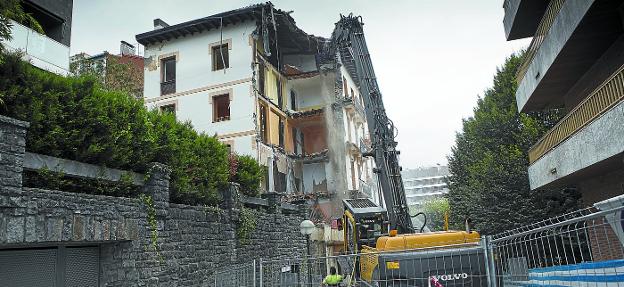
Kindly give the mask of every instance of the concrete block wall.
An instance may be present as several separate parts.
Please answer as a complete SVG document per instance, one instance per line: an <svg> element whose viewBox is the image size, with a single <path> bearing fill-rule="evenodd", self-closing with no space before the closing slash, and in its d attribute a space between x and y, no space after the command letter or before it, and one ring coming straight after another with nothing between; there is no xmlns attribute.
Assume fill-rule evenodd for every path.
<svg viewBox="0 0 624 287"><path fill-rule="evenodd" d="M240 205L236 188L225 193L227 205L222 208L184 205L169 203L169 169L161 164L153 164L142 191L154 201L150 205L145 198L125 198L47 190L21 187L22 165L25 149L25 137L28 124L0 116L0 249L52 246L100 246L100 286L210 286L212 272L237 264L261 258L298 257L305 253L305 239L299 232L299 224L304 218L303 214L286 214L278 208L252 211L257 225L245 243L237 237L236 232L240 218Z"/></svg>

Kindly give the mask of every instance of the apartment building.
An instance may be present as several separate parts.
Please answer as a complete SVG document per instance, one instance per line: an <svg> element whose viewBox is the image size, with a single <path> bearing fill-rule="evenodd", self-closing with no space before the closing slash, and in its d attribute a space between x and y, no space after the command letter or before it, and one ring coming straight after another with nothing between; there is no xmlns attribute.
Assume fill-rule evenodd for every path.
<svg viewBox="0 0 624 287"><path fill-rule="evenodd" d="M235 153L252 156L267 168L263 189L267 192L282 192L289 201L306 200L315 201L318 218L327 222L333 217L340 216L341 202L333 199L373 193L373 161L361 155L370 143L363 106L354 72L345 61L353 61L332 47L331 40L308 34L298 28L290 13L274 8L270 2L246 7L174 25L170 25L161 19L154 20L154 30L137 35L136 40L144 46L145 65L144 76L144 99L147 106L174 113L179 120L191 122L196 130L216 136Z"/></svg>
<svg viewBox="0 0 624 287"><path fill-rule="evenodd" d="M585 203L589 204L624 193L624 57L623 0L553 0L549 1L507 0L504 4L504 27L508 41L533 36L524 61L517 74L518 88L516 94L518 110L522 112L531 112L557 108L565 110L566 115L529 150L529 171L530 187L535 190L554 188L576 188L582 193Z"/></svg>
<svg viewBox="0 0 624 287"><path fill-rule="evenodd" d="M90 55L83 52L74 55L70 57L70 72L77 75L86 74L95 74L101 80L105 87L118 90L123 90L128 92L139 99L143 99L144 60L135 46L125 41L120 41L119 54L113 54L107 51L94 55ZM121 67L118 65L125 65L128 67Z"/></svg>
<svg viewBox="0 0 624 287"><path fill-rule="evenodd" d="M450 174L447 166L435 166L421 167L413 169L407 169L402 172L402 176L408 205L417 209L423 206L427 202L444 196L449 190L446 181L446 179Z"/></svg>
<svg viewBox="0 0 624 287"><path fill-rule="evenodd" d="M63 75L69 74L69 62L72 16L73 0L60 0L56 1L36 0L24 0L20 2L24 11L32 16L39 24L43 30L44 34L40 34L25 23L21 23L11 20L12 27L11 32L12 39L2 43L11 51L20 51L24 53L24 60L28 61L33 65L44 70Z"/></svg>

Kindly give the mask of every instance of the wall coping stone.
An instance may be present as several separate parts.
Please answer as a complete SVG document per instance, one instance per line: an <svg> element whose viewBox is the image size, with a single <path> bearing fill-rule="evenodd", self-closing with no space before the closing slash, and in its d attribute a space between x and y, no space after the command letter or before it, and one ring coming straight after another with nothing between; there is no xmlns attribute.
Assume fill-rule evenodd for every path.
<svg viewBox="0 0 624 287"><path fill-rule="evenodd" d="M0 115L0 123L14 125L25 129L30 127L30 123L25 121L23 121L8 117Z"/></svg>

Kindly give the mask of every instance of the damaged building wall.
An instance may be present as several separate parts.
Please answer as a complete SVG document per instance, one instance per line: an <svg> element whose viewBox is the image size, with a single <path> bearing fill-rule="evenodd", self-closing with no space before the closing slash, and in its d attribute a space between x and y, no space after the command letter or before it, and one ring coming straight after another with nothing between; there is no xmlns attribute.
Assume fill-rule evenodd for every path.
<svg viewBox="0 0 624 287"><path fill-rule="evenodd" d="M317 71L317 67L316 58L314 54L292 54L283 56L283 60L284 64L289 66L303 73L312 72Z"/></svg>
<svg viewBox="0 0 624 287"><path fill-rule="evenodd" d="M208 31L192 33L188 36L178 37L174 35L168 41L146 44L146 55L145 96L147 105L156 108L172 105L178 119L190 121L197 130L217 135L220 140L230 145L236 153L253 155L265 168L265 190L291 193L314 192L334 195L335 206L340 207L340 200L352 194L349 190L361 189L360 184L368 179L366 170L372 168L373 162L358 155L360 142L367 135L365 119L357 117L355 106L346 107L345 100L351 99L363 109L357 86L340 62L340 55L327 55L328 40L307 34L296 27L293 19L287 13L274 19L266 12L273 8L270 3L243 8L254 21L246 20L223 27L223 39L228 51L228 68L214 71L213 46L221 43L221 29L212 28ZM162 59L175 59L175 92L165 94L161 92L163 80ZM224 94L228 95L229 105L220 104L229 108L229 115L215 120L213 99ZM240 14L241 9L233 12Z"/></svg>
<svg viewBox="0 0 624 287"><path fill-rule="evenodd" d="M316 163L303 163L303 193L327 192L328 191L326 171L325 167L327 163L323 162Z"/></svg>
<svg viewBox="0 0 624 287"><path fill-rule="evenodd" d="M297 111L303 111L322 108L327 105L327 103L321 93L333 93L333 91L327 91L329 90L322 91L321 88L324 85L328 85L333 84L333 80L325 76L317 75L309 78L299 78L293 79L288 82L287 88L289 91L294 93L294 97L290 96L289 102L292 107L292 100L295 99L295 106ZM323 81L329 81L324 83Z"/></svg>

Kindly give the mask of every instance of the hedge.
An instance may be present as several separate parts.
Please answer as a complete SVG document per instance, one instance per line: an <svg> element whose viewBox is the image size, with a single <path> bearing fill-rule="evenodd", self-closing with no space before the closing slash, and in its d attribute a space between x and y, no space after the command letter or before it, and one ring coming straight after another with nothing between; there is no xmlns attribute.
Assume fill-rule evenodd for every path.
<svg viewBox="0 0 624 287"><path fill-rule="evenodd" d="M144 173L150 161L168 165L172 170L170 185L171 200L178 203L216 205L220 199L219 191L227 187L229 176L228 149L214 137L196 132L188 122L177 122L174 115L147 110L141 101L135 99L125 93L103 90L94 77L63 77L40 70L23 61L19 54L6 54L0 66L0 114L30 122L27 138L27 151L105 166ZM255 173L259 166L252 158L245 158L237 171L241 174L235 177L245 189L257 189L260 180L246 175Z"/></svg>

